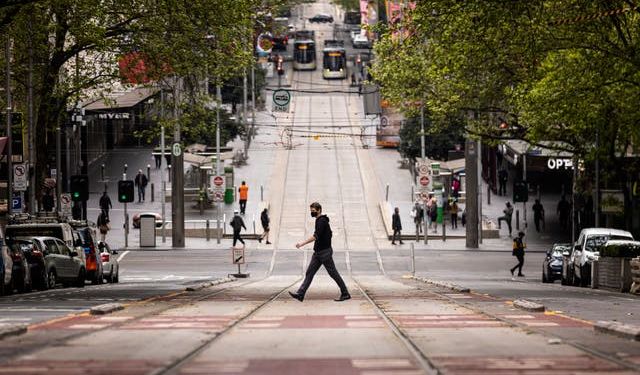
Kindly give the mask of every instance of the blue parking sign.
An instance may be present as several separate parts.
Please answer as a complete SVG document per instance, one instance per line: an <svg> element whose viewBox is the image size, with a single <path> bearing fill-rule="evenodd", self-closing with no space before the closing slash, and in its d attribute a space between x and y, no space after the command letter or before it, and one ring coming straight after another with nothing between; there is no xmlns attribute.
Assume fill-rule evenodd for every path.
<svg viewBox="0 0 640 375"><path fill-rule="evenodd" d="M22 202L21 197L13 197L12 200L12 210L18 210L22 208Z"/></svg>

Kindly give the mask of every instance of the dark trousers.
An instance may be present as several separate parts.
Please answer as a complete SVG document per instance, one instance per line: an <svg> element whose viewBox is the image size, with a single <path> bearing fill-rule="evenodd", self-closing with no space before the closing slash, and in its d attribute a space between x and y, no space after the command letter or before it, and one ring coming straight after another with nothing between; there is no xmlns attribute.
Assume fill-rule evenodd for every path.
<svg viewBox="0 0 640 375"><path fill-rule="evenodd" d="M511 273L513 273L517 268L518 270L518 275L522 275L522 268L524 264L524 255L522 254L518 255L516 255L517 261L518 259L518 264L511 269Z"/></svg>
<svg viewBox="0 0 640 375"><path fill-rule="evenodd" d="M144 201L145 199L145 187L139 185L138 188L138 198L139 202Z"/></svg>
<svg viewBox="0 0 640 375"><path fill-rule="evenodd" d="M234 230L233 233L233 246L235 246L238 240L240 242L244 245L245 243L241 237L240 234L240 230Z"/></svg>
<svg viewBox="0 0 640 375"><path fill-rule="evenodd" d="M451 214L451 221L452 229L456 228L457 229L458 214Z"/></svg>
<svg viewBox="0 0 640 375"><path fill-rule="evenodd" d="M506 181L504 181L500 180L499 183L498 195L506 195Z"/></svg>
<svg viewBox="0 0 640 375"><path fill-rule="evenodd" d="M105 208L101 208L102 213L104 213L107 219L108 217L109 219L109 208L107 207Z"/></svg>
<svg viewBox="0 0 640 375"><path fill-rule="evenodd" d="M544 219L540 216L534 215L534 221L537 233L538 232L540 232L540 222Z"/></svg>
<svg viewBox="0 0 640 375"><path fill-rule="evenodd" d="M347 288L336 267L332 258L333 250L329 248L323 250L315 251L308 266L305 276L305 279L298 290L298 294L304 295L309 287L316 273L319 269L321 265L323 265L331 278L335 281L343 295L349 294Z"/></svg>
<svg viewBox="0 0 640 375"><path fill-rule="evenodd" d="M503 216L498 218L498 224L500 229L501 225L501 221L505 221L507 223L509 231L509 235L511 235L512 231L511 217L505 216Z"/></svg>
<svg viewBox="0 0 640 375"><path fill-rule="evenodd" d="M395 243L397 237L401 244L402 243L401 236L401 230L394 229L394 230L392 238L392 243Z"/></svg>
<svg viewBox="0 0 640 375"><path fill-rule="evenodd" d="M245 214L247 200L239 200L240 212L241 214Z"/></svg>

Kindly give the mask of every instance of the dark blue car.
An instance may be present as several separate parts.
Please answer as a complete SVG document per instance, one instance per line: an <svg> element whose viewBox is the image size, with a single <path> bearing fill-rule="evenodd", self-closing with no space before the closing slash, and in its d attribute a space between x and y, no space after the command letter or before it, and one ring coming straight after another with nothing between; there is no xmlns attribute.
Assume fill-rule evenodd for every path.
<svg viewBox="0 0 640 375"><path fill-rule="evenodd" d="M542 283L553 283L556 279L560 280L562 275L563 259L563 255L562 255L564 251L571 251L571 244L554 244L551 249L547 251L545 258L543 262L542 279Z"/></svg>

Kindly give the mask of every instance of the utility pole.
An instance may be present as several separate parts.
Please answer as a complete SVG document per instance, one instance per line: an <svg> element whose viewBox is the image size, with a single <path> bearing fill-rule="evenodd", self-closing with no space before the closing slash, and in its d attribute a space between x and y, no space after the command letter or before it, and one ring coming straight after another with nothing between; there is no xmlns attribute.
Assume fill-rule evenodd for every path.
<svg viewBox="0 0 640 375"><path fill-rule="evenodd" d="M599 173L600 175L599 166L599 130L600 129L596 128L596 143L595 148L596 152L595 167L595 187L594 191L595 221L594 220L595 227L599 227L600 221L600 178Z"/></svg>
<svg viewBox="0 0 640 375"><path fill-rule="evenodd" d="M173 95L174 99L174 106L173 113L176 123L174 135L174 144L172 148L172 170L173 174L172 191L172 247L182 248L185 246L184 227L184 194L183 151L180 144L181 136L181 129L179 119L179 103L178 98L179 86L181 82L180 78L176 77L175 82Z"/></svg>
<svg viewBox="0 0 640 375"><path fill-rule="evenodd" d="M245 67L243 77L243 125L245 129L246 133L246 138L244 146L244 158L246 159L248 156L248 151L250 139L251 134L248 129L247 112L247 106L248 102L247 97L248 92L247 71Z"/></svg>
<svg viewBox="0 0 640 375"><path fill-rule="evenodd" d="M421 104L421 115L420 119L421 123L421 130L420 134L421 142L421 160L424 165L426 162L426 151L425 147L424 126L424 100ZM427 203L423 198L422 203L423 214L424 236L424 244L428 244L428 223L426 215L427 215Z"/></svg>
<svg viewBox="0 0 640 375"><path fill-rule="evenodd" d="M61 134L62 130L59 121L56 128L56 183L56 188L57 210L58 214L62 214L62 209L61 205L60 198L62 191L62 182L61 159ZM68 137L64 137L67 139L67 162L68 160L68 146L69 142ZM67 175L69 175L69 169L67 169Z"/></svg>
<svg viewBox="0 0 640 375"><path fill-rule="evenodd" d="M478 248L479 244L478 231L479 226L478 207L478 169L477 158L478 156L477 143L471 139L467 139L465 147L465 162L466 168L465 172L466 176L466 198L465 196L467 210L466 217L467 222L466 229L466 247L471 248Z"/></svg>
<svg viewBox="0 0 640 375"><path fill-rule="evenodd" d="M7 100L6 113L6 124L7 142L6 141L7 152L7 216L11 215L12 211L13 190L12 181L13 170L12 159L12 103L10 81L11 72L10 61L11 55L10 57L11 40L9 36L7 36L5 49L6 71L6 85L5 87Z"/></svg>
<svg viewBox="0 0 640 375"><path fill-rule="evenodd" d="M477 189L476 193L477 199L477 209L478 243L482 245L482 181L482 147L481 138L477 142L477 146L476 153L477 151L476 159L475 163L477 168Z"/></svg>
<svg viewBox="0 0 640 375"><path fill-rule="evenodd" d="M28 156L29 185L30 183L29 192L29 210L31 214L35 214L37 211L37 204L35 190L36 192L36 175L35 164L36 158L34 154L35 150L34 145L34 127L33 104L33 45L31 42L31 32L29 32L29 41L30 39L28 58L28 137ZM60 178L56 175L56 181ZM60 173L59 169L56 173Z"/></svg>
<svg viewBox="0 0 640 375"><path fill-rule="evenodd" d="M161 205L162 227L162 243L166 243L166 231L165 227L166 223L166 211L165 207L166 203L166 193L165 168L162 168L163 162L165 162L165 136L164 119L165 115L164 108L164 91L161 85L160 97L161 109L161 113L160 117L162 122L161 131L160 147L161 149L161 169L160 173L161 177Z"/></svg>
<svg viewBox="0 0 640 375"><path fill-rule="evenodd" d="M220 119L221 101L222 103L221 94L221 88L219 83L217 83L216 88L216 149L216 176L221 176L220 161L221 156L220 151L220 130L221 124ZM220 229L221 220L220 203L218 199L216 199L217 223L217 244L221 244L221 227Z"/></svg>
<svg viewBox="0 0 640 375"><path fill-rule="evenodd" d="M253 61L252 60L251 77L252 86L251 91L252 113L251 130L251 134L253 137L255 129L256 113L255 91L255 62Z"/></svg>

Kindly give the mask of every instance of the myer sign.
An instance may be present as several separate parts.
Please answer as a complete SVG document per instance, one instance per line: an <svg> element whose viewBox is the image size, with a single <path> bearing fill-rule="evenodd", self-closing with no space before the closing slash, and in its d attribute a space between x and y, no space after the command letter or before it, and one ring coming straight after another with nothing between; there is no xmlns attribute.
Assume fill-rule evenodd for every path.
<svg viewBox="0 0 640 375"><path fill-rule="evenodd" d="M277 111L282 112L289 112L289 106L291 99L291 93L285 89L274 90L272 98L273 106L272 108L275 113Z"/></svg>
<svg viewBox="0 0 640 375"><path fill-rule="evenodd" d="M549 158L547 162L547 164L548 168L553 170L558 169L573 169L573 161L572 159L560 158Z"/></svg>

